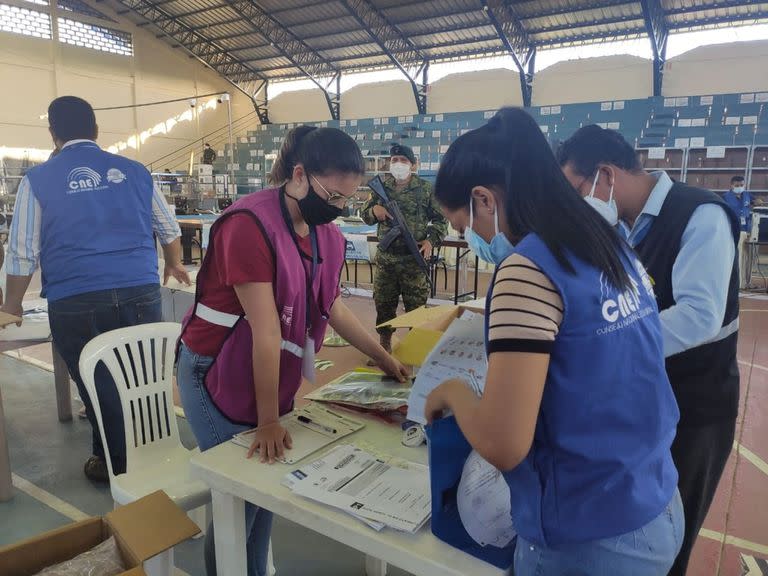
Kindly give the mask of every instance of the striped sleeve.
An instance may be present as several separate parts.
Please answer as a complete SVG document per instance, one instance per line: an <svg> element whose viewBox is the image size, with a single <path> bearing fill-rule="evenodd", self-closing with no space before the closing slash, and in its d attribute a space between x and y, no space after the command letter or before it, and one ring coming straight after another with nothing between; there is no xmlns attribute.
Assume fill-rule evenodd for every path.
<svg viewBox="0 0 768 576"><path fill-rule="evenodd" d="M520 255L514 254L504 261L498 269L491 297L489 320L489 352L521 352L550 353L563 318L563 303L560 294L546 275L530 260Z"/></svg>
<svg viewBox="0 0 768 576"><path fill-rule="evenodd" d="M157 235L162 245L170 244L174 240L181 235L180 227L176 219L170 210L164 196L158 186L153 183L152 218L152 224L153 230Z"/></svg>
<svg viewBox="0 0 768 576"><path fill-rule="evenodd" d="M29 179L25 176L20 183L17 190L12 221L9 233L6 268L7 274L18 276L31 276L38 266L40 250L41 208L39 203L32 191Z"/></svg>

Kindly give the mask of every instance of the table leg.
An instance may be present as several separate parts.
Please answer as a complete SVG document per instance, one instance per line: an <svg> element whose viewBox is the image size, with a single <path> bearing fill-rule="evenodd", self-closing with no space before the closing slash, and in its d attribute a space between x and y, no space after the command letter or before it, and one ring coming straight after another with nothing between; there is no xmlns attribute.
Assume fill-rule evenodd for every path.
<svg viewBox="0 0 768 576"><path fill-rule="evenodd" d="M386 561L376 558L370 556L366 556L365 560L366 564L365 563L366 576L386 576L388 567Z"/></svg>
<svg viewBox="0 0 768 576"><path fill-rule="evenodd" d="M194 232L190 232L188 227L183 226L181 229L182 260L183 265L190 265L193 263L192 258L192 240L194 236Z"/></svg>
<svg viewBox="0 0 768 576"><path fill-rule="evenodd" d="M72 409L71 400L70 377L67 365L58 352L53 342L51 343L53 357L54 377L57 403L58 417L60 422L72 421Z"/></svg>
<svg viewBox="0 0 768 576"><path fill-rule="evenodd" d="M12 484L9 454L5 430L5 421L2 402L2 396L0 393L0 502L6 501L12 499Z"/></svg>
<svg viewBox="0 0 768 576"><path fill-rule="evenodd" d="M245 575L247 571L245 521L244 501L232 495L220 492L216 490L211 490L213 515L217 573L221 575Z"/></svg>

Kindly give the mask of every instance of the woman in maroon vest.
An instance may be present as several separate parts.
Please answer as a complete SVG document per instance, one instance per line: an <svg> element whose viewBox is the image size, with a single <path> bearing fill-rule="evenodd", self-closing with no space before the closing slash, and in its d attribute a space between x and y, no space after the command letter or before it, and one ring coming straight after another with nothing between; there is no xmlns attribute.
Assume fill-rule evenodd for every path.
<svg viewBox="0 0 768 576"><path fill-rule="evenodd" d="M208 249L198 276L195 303L185 319L179 351L177 381L186 416L202 451L229 440L234 434L256 426L258 430L247 457L258 451L261 462L272 463L291 447L291 438L277 418L290 411L303 377L313 379L314 355L319 350L328 323L354 346L377 361L385 371L404 381L407 370L380 346L339 298L339 279L344 262L345 240L333 222L357 190L364 172L363 158L355 142L339 129L299 126L287 135L269 178L277 187L249 195L230 206L211 228ZM272 514L248 504L246 514L248 576L265 575ZM215 573L212 530L206 540L206 564L209 575Z"/></svg>

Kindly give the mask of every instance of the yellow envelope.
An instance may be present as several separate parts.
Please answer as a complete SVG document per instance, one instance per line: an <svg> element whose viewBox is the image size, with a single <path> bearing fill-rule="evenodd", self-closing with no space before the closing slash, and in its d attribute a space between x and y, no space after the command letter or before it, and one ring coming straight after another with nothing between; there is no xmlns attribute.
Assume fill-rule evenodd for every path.
<svg viewBox="0 0 768 576"><path fill-rule="evenodd" d="M406 335L394 351L394 356L404 364L412 366L421 366L430 352L435 346L444 333L441 331L415 327Z"/></svg>

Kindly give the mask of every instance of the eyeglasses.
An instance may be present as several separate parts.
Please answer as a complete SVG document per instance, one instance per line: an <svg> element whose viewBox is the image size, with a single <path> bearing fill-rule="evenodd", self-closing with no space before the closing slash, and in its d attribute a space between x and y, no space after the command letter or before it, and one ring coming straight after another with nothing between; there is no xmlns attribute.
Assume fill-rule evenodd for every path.
<svg viewBox="0 0 768 576"><path fill-rule="evenodd" d="M330 204L343 207L353 200L352 198L339 193L330 193L319 181L315 176L311 176L315 182L323 191L328 197L326 201Z"/></svg>

